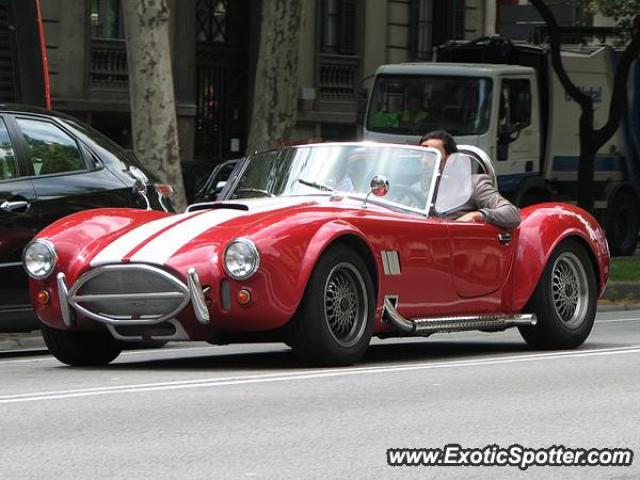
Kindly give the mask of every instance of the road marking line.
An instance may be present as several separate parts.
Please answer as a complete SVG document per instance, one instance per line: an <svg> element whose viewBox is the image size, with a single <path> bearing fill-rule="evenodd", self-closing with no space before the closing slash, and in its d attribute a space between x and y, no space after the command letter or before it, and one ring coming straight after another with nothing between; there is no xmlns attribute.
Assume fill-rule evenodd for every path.
<svg viewBox="0 0 640 480"><path fill-rule="evenodd" d="M640 318L626 318L622 319L614 319L600 320L596 320L595 323L606 323L621 322L625 322L640 321Z"/></svg>
<svg viewBox="0 0 640 480"><path fill-rule="evenodd" d="M607 348L588 351L558 352L500 357L496 357L479 360L427 363L396 366L361 367L326 369L314 369L296 373L281 373L198 379L181 381L126 385L25 393L0 396L0 404L29 402L33 401L54 400L123 393L134 393L236 385L316 379L357 375L448 368L507 364L543 360L552 360L564 358L640 353L640 344L628 347Z"/></svg>

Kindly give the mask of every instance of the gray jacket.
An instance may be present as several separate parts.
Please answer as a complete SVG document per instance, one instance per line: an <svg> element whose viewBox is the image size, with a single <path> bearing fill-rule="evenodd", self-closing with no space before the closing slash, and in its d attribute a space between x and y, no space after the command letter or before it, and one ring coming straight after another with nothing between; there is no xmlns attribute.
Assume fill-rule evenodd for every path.
<svg viewBox="0 0 640 480"><path fill-rule="evenodd" d="M483 220L487 222L502 228L509 229L517 227L521 221L519 209L503 197L494 186L489 176L485 174L477 174L472 176L472 193L471 197L463 206L447 215L448 218L455 219L469 212L476 211L480 211L484 216Z"/></svg>

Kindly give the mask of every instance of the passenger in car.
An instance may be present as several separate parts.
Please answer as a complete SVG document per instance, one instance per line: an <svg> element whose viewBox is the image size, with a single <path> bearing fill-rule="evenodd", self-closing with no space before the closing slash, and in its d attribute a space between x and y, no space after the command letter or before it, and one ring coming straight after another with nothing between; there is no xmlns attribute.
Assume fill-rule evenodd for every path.
<svg viewBox="0 0 640 480"><path fill-rule="evenodd" d="M472 176L472 194L470 199L461 207L449 216L459 222L474 222L483 221L507 229L513 228L519 225L521 220L519 209L501 195L489 176L485 174L477 174ZM419 141L420 146L435 148L441 152L443 160L441 164L441 171L444 166L448 157L452 154L458 152L458 148L454 139L448 132L441 130L426 133Z"/></svg>

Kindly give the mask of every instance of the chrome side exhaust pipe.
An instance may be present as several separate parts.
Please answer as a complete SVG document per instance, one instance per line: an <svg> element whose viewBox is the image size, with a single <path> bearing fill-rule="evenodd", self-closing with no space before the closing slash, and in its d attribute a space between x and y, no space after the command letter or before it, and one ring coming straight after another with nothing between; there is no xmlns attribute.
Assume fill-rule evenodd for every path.
<svg viewBox="0 0 640 480"><path fill-rule="evenodd" d="M475 330L490 331L497 331L518 326L535 326L538 320L534 314L492 314L434 317L415 319L407 319L400 315L389 296L384 298L383 319L387 320L400 332L408 336L421 336L436 333L445 333L457 331L471 331Z"/></svg>

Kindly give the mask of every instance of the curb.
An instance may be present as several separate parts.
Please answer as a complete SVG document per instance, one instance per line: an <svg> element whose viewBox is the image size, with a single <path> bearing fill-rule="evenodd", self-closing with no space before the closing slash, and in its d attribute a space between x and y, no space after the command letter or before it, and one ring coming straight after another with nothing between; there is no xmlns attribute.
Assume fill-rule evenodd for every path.
<svg viewBox="0 0 640 480"><path fill-rule="evenodd" d="M22 333L0 333L0 352L15 351L38 350L46 351L47 349L43 339L39 331L34 332Z"/></svg>
<svg viewBox="0 0 640 480"><path fill-rule="evenodd" d="M608 312L625 311L640 310L640 304L634 303L629 304L606 304L598 305L597 312Z"/></svg>
<svg viewBox="0 0 640 480"><path fill-rule="evenodd" d="M611 299L609 300L621 302L625 304L637 305L640 301L640 282L608 282L607 287L602 298L606 300Z"/></svg>

